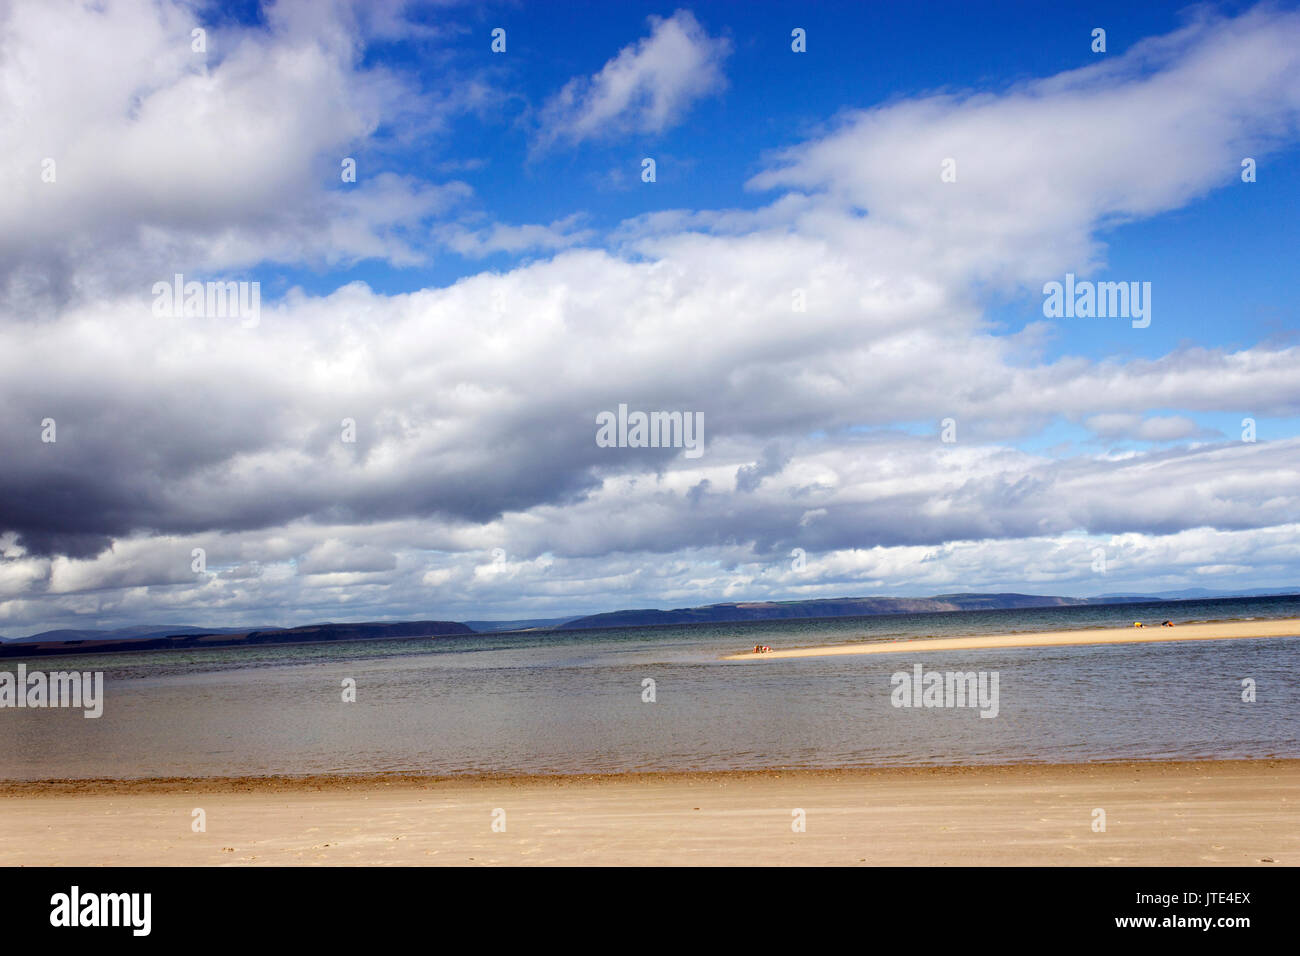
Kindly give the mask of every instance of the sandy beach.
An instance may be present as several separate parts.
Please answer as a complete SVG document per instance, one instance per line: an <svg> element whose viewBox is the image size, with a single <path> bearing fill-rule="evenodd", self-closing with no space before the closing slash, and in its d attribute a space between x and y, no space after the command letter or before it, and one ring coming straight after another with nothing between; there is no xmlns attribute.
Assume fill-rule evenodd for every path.
<svg viewBox="0 0 1300 956"><path fill-rule="evenodd" d="M108 781L0 784L0 865L937 865L1295 865L1300 862L1300 760L1268 760L905 769L432 779L419 777ZM193 810L203 809L207 832L192 832ZM1106 830L1094 832L1095 810L1105 810ZM795 810L803 810L806 830L794 832Z"/></svg>
<svg viewBox="0 0 1300 956"><path fill-rule="evenodd" d="M752 650L725 656L723 660L769 660L808 657L1005 648L1167 642L1300 636L1300 618L1283 619L1222 622L1161 627L1158 622L1142 627L1084 629L1064 631L1004 634L973 637L917 639L787 649L775 648L769 653L755 654Z"/></svg>

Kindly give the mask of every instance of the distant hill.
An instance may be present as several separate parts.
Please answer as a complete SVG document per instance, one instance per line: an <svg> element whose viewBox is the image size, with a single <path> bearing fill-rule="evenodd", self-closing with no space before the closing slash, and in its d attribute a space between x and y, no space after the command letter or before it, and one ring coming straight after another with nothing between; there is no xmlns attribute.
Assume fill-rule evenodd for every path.
<svg viewBox="0 0 1300 956"><path fill-rule="evenodd" d="M1192 588L1143 594L1135 593L1119 593L1099 595L1088 599L1089 603L1110 603L1143 601L1194 600L1206 600L1243 597L1283 596L1300 594L1300 588L1290 588L1282 587L1239 590L1221 590L1202 588Z"/></svg>
<svg viewBox="0 0 1300 956"><path fill-rule="evenodd" d="M433 621L317 624L286 628L201 628L189 625L136 625L110 630L60 629L15 639L0 638L0 658L57 654L205 647L230 647L336 641L433 637L529 630L557 630L844 617L868 615L1006 609L1300 595L1300 588L1274 588L1233 591L1193 588L1153 593L1114 593L1082 598L1011 593L957 593L923 597L851 597L794 601L765 601L722 603L674 610L630 609L584 616L465 622Z"/></svg>
<svg viewBox="0 0 1300 956"><path fill-rule="evenodd" d="M473 634L472 630L464 624L439 621L418 621L387 623L327 623L288 628L276 628L237 632L221 631L204 631L156 636L102 637L115 632L95 632L101 636L90 639L27 640L0 644L0 657L29 657L66 654L108 653L122 651L157 650L280 645L302 643L420 638Z"/></svg>
<svg viewBox="0 0 1300 956"><path fill-rule="evenodd" d="M574 620L574 616L560 618L511 620L499 621L469 621L463 622L475 632L487 633L526 630L558 628L565 623Z"/></svg>
<svg viewBox="0 0 1300 956"><path fill-rule="evenodd" d="M582 617L561 626L561 630L607 627L711 623L856 616L865 615L1084 605L1086 601L1076 598L1008 593L996 594L941 594L931 598L845 598L779 602L725 603L666 611L657 609L624 610Z"/></svg>
<svg viewBox="0 0 1300 956"><path fill-rule="evenodd" d="M111 630L81 629L60 629L47 631L21 638L7 639L16 642L57 642L62 641L113 640L158 637L189 634L234 633L246 632L248 628L207 628L185 625L134 625Z"/></svg>

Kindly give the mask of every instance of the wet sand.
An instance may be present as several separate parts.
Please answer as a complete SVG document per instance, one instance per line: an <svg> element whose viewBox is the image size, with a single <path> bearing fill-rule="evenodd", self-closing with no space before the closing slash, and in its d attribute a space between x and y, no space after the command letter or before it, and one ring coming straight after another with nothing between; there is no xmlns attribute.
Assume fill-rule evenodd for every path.
<svg viewBox="0 0 1300 956"><path fill-rule="evenodd" d="M770 653L756 654L751 650L725 656L724 660L771 660L810 657L1004 648L1168 642L1300 636L1300 618L1222 622L1162 627L1159 621L1142 627L1083 629L1064 631L1007 634L952 638L929 638L842 644L816 647L783 649L774 647Z"/></svg>
<svg viewBox="0 0 1300 956"><path fill-rule="evenodd" d="M862 770L790 771L542 777L435 778L403 776L0 783L0 864L7 865L997 865L1297 865L1300 859L1300 759ZM192 831L195 808L204 810L206 832ZM1105 810L1105 832L1094 831L1095 810ZM795 833L796 810L803 810L806 830Z"/></svg>

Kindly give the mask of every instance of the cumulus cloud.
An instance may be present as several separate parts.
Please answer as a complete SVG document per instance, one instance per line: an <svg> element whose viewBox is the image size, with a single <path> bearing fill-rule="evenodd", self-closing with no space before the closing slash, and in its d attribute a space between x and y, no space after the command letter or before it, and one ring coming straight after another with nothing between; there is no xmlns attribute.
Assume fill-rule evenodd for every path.
<svg viewBox="0 0 1300 956"><path fill-rule="evenodd" d="M1267 583L1295 576L1298 440L1202 441L1197 414L1300 415L1296 348L1267 342L1228 349L1189 346L1149 358L1043 358L1041 324L1007 336L989 330L981 292L990 276L1023 285L1101 260L1100 228L1181 205L1230 178L1246 145L1256 154L1296 139L1300 17L1268 11L1204 21L1095 66L1002 92L903 100L843 117L824 133L771 158L752 184L774 194L761 210L678 210L637 217L602 236L571 215L544 226L429 222L468 198L467 187L392 174L338 191L338 153L400 110L404 80L363 68L354 21L341 14L322 23L283 3L266 28L234 31L213 62L191 62L186 8L143 3L79 11L64 33L93 39L86 71L46 75L51 53L0 60L1 87L18 108L0 112L0 164L22 183L0 197L0 271L11 293L0 312L0 627L12 635L41 623L155 620L248 624L391 617L525 617L708 600L1036 586L1071 593L1204 583ZM353 283L323 294L268 296L255 329L217 318L154 316L146 284L114 278L292 259L417 261L422 233L468 257L536 251L542 259L399 295ZM556 103L566 129L661 128L717 82L723 47L679 13ZM706 454L595 445L595 415L619 406L703 413ZM1140 444L1121 453L1040 454L1018 444L1060 421ZM11 4L0 27L7 45L52 31L39 4ZM14 305L28 276L34 286L67 287L38 323ZM37 152L58 153L58 183L40 184ZM1092 578L1090 552L1115 547L1106 583ZM111 75L88 108L78 101L99 71ZM958 443L939 441L939 421L957 420ZM943 158L957 158L957 183L939 182ZM791 548L809 552L808 573L790 569ZM684 61L708 84L673 80ZM14 96L41 79L39 104ZM57 442L41 441L44 420L57 421ZM207 552L207 571L191 569L195 547Z"/></svg>
<svg viewBox="0 0 1300 956"><path fill-rule="evenodd" d="M629 133L658 133L678 123L696 100L720 91L726 86L723 65L731 50L730 40L710 36L690 11L680 10L668 18L649 17L650 35L624 48L591 77L574 78L543 106L535 146L540 150L558 143L574 145L593 139L605 139Z"/></svg>
<svg viewBox="0 0 1300 956"><path fill-rule="evenodd" d="M1084 424L1102 438L1129 438L1146 441L1170 441L1191 438L1203 432L1195 422L1184 416L1153 416L1145 418L1139 415L1123 413L1110 413L1089 417Z"/></svg>
<svg viewBox="0 0 1300 956"><path fill-rule="evenodd" d="M842 114L827 135L779 153L772 167L751 178L753 189L796 189L822 195L838 206L866 210L873 221L899 227L912 239L910 253L931 257L939 268L976 269L982 276L1037 285L1070 267L1077 271L1100 264L1095 228L1168 210L1233 181L1242 156L1265 154L1294 139L1300 126L1300 15L1259 8L1232 20L1199 11L1195 20L1171 35L1137 43L1123 55L1061 75L1025 82L1003 93L970 92L935 95ZM954 162L955 182L944 182L940 175L946 160Z"/></svg>
<svg viewBox="0 0 1300 956"><path fill-rule="evenodd" d="M761 460L750 465L746 465L737 470L736 477L736 489L740 492L751 492L758 488L764 479L777 474L789 463L789 459L781 454L779 447L775 445L771 445L764 449Z"/></svg>
<svg viewBox="0 0 1300 956"><path fill-rule="evenodd" d="M461 224L449 224L437 230L440 240L450 249L467 258L481 258L497 253L553 252L589 241L596 237L595 230L578 228L580 214L574 214L546 225L535 224L515 225L496 223L473 230Z"/></svg>
<svg viewBox="0 0 1300 956"><path fill-rule="evenodd" d="M364 66L351 4L308 5L290 0L265 8L266 27L206 23L205 49L196 52L191 34L203 21L188 3L123 0L109 5L10 3L0 11L0 143L0 174L8 185L0 195L0 294L14 311L37 311L114 292L175 271L244 269L266 260L331 265L379 256L400 263L424 260L408 234L417 224L450 208L469 191L462 182L428 183L363 167L355 185L344 185L340 166L385 123L410 114L417 104L437 112L410 82L384 68ZM392 20L394 4L386 4L362 18Z"/></svg>

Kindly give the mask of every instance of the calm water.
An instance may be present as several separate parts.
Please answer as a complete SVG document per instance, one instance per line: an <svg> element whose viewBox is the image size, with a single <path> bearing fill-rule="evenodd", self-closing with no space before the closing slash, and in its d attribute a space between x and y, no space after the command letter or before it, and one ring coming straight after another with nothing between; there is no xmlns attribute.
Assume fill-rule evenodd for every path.
<svg viewBox="0 0 1300 956"><path fill-rule="evenodd" d="M1148 645L1011 649L751 663L721 662L717 657L761 643L784 647L903 637L940 636L1175 621L1300 617L1300 597L851 618L828 620L608 630L193 652L159 652L35 659L27 665L40 670L103 670L106 700L103 718L86 720L79 711L0 709L0 779L402 771L439 773L552 772L905 765L1221 757L1300 757L1300 643L1285 638ZM927 670L998 671L1000 714L983 720L976 709L892 707L890 676L918 662ZM357 703L341 702L343 679L356 679ZM1255 679L1258 701L1241 702L1242 679ZM656 702L642 702L642 679L655 680ZM17 660L0 660L0 670L16 671Z"/></svg>

